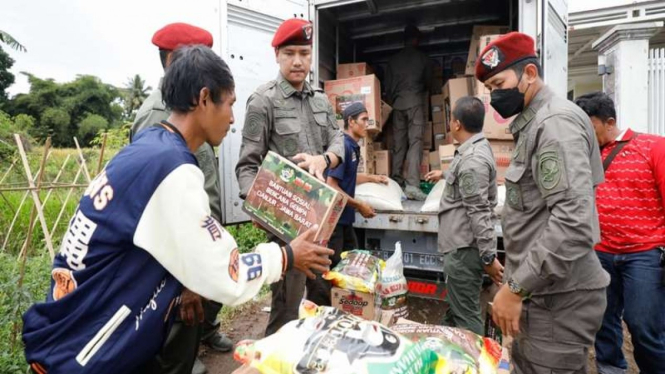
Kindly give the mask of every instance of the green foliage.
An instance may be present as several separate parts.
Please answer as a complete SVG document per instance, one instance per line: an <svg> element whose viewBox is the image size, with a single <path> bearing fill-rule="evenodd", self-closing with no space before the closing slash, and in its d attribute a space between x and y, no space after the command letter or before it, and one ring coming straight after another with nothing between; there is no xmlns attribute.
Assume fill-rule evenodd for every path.
<svg viewBox="0 0 665 374"><path fill-rule="evenodd" d="M235 239L238 245L239 252L244 253L252 252L257 245L263 243L267 243L267 237L265 231L262 230L255 227L250 223L243 224L225 227Z"/></svg>
<svg viewBox="0 0 665 374"><path fill-rule="evenodd" d="M39 131L33 134L42 140L51 135L53 144L57 145L66 143L69 136L69 127L71 120L71 118L67 111L63 109L54 107L46 108L41 116Z"/></svg>
<svg viewBox="0 0 665 374"><path fill-rule="evenodd" d="M29 138L26 130L16 123L17 118L11 119L7 113L0 111L0 163L11 159L16 154L16 145L14 137L15 132L21 135L25 148L28 148ZM23 116L18 120L23 121L30 120Z"/></svg>
<svg viewBox="0 0 665 374"><path fill-rule="evenodd" d="M117 150L121 149L129 143L129 135L131 127L131 123L126 123L120 127L108 129L109 130L98 132L94 139L89 143L93 146L100 147L103 143L104 132L107 137L106 142L106 149Z"/></svg>
<svg viewBox="0 0 665 374"><path fill-rule="evenodd" d="M120 125L123 112L121 91L113 86L102 82L99 78L88 75L80 75L73 81L65 83L58 83L50 79L42 79L25 72L31 87L29 93L16 95L7 106L9 111L12 115L26 114L36 118L35 125L29 133L42 142L50 134L53 138L53 145L57 147L70 147L74 145L73 138L83 132L87 139L79 139L80 146L87 146L101 128L99 118L93 121L88 117L95 115L102 117L106 122L106 127L115 127ZM81 125L85 120L86 124L81 131Z"/></svg>
<svg viewBox="0 0 665 374"><path fill-rule="evenodd" d="M1 30L0 31L0 42L7 44L9 46L14 49L18 51L25 52L27 52L27 49L9 34L8 33Z"/></svg>
<svg viewBox="0 0 665 374"><path fill-rule="evenodd" d="M6 89L13 84L15 80L15 76L9 71L14 64L14 60L0 47L0 105L4 105L7 99ZM0 30L0 37L2 33Z"/></svg>
<svg viewBox="0 0 665 374"><path fill-rule="evenodd" d="M146 98L148 97L148 93L152 88L149 86L145 87L145 80L140 77L137 73L133 78L128 79L128 80L123 91L124 101L124 112L123 114L126 121L133 121L137 111L141 106Z"/></svg>
<svg viewBox="0 0 665 374"><path fill-rule="evenodd" d="M0 252L0 372L10 374L24 374L27 366L24 356L24 349L21 338L22 324L22 314L34 303L45 299L48 290L50 286L50 274L51 262L49 256L45 253L28 258L25 267L25 273L22 288L18 287L20 272L20 264L15 256Z"/></svg>
<svg viewBox="0 0 665 374"><path fill-rule="evenodd" d="M79 141L85 143L83 144L88 144L95 138L97 134L104 131L108 126L108 121L103 117L99 115L95 114L88 114L79 125L78 136Z"/></svg>
<svg viewBox="0 0 665 374"><path fill-rule="evenodd" d="M34 128L35 124L35 118L29 115L25 114L17 114L13 119L16 128L26 132L28 132Z"/></svg>

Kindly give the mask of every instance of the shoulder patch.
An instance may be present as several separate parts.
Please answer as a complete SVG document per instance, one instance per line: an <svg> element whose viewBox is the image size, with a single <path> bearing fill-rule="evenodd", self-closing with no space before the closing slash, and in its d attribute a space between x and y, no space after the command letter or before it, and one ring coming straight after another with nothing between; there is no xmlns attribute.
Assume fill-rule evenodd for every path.
<svg viewBox="0 0 665 374"><path fill-rule="evenodd" d="M562 160L557 150L549 150L540 154L538 159L539 177L539 182L544 190L552 190L558 185L561 180L562 168Z"/></svg>
<svg viewBox="0 0 665 374"><path fill-rule="evenodd" d="M463 171L459 177L459 183L460 193L464 196L473 196L478 194L479 188L476 176L472 171Z"/></svg>
<svg viewBox="0 0 665 374"><path fill-rule="evenodd" d="M246 119L243 128L243 136L250 139L254 140L258 140L260 136L264 126L266 122L264 115L258 112L247 112Z"/></svg>

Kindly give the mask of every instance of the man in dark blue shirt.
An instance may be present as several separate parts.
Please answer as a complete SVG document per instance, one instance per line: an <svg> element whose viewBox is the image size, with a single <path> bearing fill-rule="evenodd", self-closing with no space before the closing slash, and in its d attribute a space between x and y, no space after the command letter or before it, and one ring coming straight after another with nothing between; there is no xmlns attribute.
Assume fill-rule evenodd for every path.
<svg viewBox="0 0 665 374"><path fill-rule="evenodd" d="M368 111L362 103L356 102L346 108L342 114L344 121L344 136L345 152L344 161L336 167L328 171L326 183L347 195L347 204L329 241L328 247L336 252L331 259L332 260L331 269L340 261L341 252L358 248L358 241L353 226L356 208L364 218L372 218L377 214L369 204L354 199L356 185L366 183L388 183L388 178L384 176L361 174L357 174L360 155L360 147L357 141L367 136L367 124L369 120ZM317 276L317 281L308 283L307 290L308 299L318 305L330 305L330 283Z"/></svg>

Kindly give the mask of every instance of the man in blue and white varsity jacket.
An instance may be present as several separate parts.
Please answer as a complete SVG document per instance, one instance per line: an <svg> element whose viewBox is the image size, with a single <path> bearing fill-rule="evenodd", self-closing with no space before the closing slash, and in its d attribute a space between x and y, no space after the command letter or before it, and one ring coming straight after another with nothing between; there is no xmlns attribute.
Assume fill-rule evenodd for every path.
<svg viewBox="0 0 665 374"><path fill-rule="evenodd" d="M204 143L219 145L233 122L234 82L230 69L213 51L203 45L177 48L163 80L163 101L172 112L169 119L141 132L131 144L118 153L85 191L53 264L51 287L46 302L33 305L24 315L23 337L26 358L34 373L143 373L162 345L179 305L179 297L183 286L206 298L228 305L239 305L255 296L263 284L276 282L289 268L295 268L314 278L312 271L326 271L332 251L312 243L315 228L293 240L290 245L281 248L275 243L260 244L253 253L239 254L234 238L211 216L202 173L192 152Z"/></svg>

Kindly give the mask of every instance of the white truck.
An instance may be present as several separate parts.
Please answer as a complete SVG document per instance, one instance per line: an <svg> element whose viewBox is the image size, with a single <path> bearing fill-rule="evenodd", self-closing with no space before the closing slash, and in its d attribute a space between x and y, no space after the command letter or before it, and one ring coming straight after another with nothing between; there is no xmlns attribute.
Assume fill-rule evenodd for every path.
<svg viewBox="0 0 665 374"><path fill-rule="evenodd" d="M235 78L238 103L234 109L236 122L220 148L220 171L223 196L223 224L231 224L249 221L243 211L235 171L239 153L246 100L256 87L276 77L278 69L270 44L274 31L284 19L295 17L309 19L314 25L313 63L310 77L311 83L322 88L324 81L334 79L336 66L341 63L367 62L380 69L402 46L402 32L407 21L416 24L425 35L421 48L432 58L444 65L454 58L466 62L473 25L508 25L510 29L527 33L536 40L547 83L561 96L567 95L567 0L218 0L215 13L210 15L219 27L215 36L218 53L229 63ZM383 257L391 254L398 240L402 243L406 272L412 294L432 298L443 298L445 292L442 256L437 253L438 216L420 213L421 203L407 201L403 212L379 212L375 218L365 219L358 215L355 223L363 247Z"/></svg>

